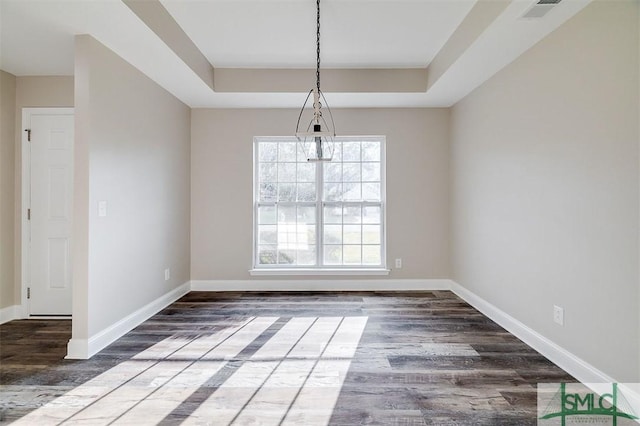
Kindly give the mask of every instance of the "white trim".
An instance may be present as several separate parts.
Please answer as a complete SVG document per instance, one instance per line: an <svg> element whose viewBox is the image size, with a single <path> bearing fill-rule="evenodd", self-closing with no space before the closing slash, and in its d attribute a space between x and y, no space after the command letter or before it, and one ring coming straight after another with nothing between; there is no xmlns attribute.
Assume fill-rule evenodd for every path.
<svg viewBox="0 0 640 426"><path fill-rule="evenodd" d="M390 271L389 269L367 269L363 268L343 269L328 269L280 268L265 268L261 269L255 269L249 270L250 275L255 276L265 276L269 275L274 276L293 276L297 275L308 276L318 275L329 276L352 275L361 276L373 276L388 275Z"/></svg>
<svg viewBox="0 0 640 426"><path fill-rule="evenodd" d="M3 324L7 322L22 318L20 314L22 309L20 305L12 305L7 307L0 309L0 324Z"/></svg>
<svg viewBox="0 0 640 426"><path fill-rule="evenodd" d="M64 359L89 359L91 355L89 355L89 345L87 339L75 339L71 338L67 344L67 354Z"/></svg>
<svg viewBox="0 0 640 426"><path fill-rule="evenodd" d="M124 318L95 334L88 339L72 339L68 342L66 359L87 359L94 355L119 338L151 317L186 294L190 291L190 282L186 282L180 286L151 302Z"/></svg>
<svg viewBox="0 0 640 426"><path fill-rule="evenodd" d="M254 136L253 141L253 193L252 264L251 275L388 275L377 271L387 270L387 248L386 195L386 135L369 135L367 136L336 136L335 142L376 142L380 144L380 201L367 200L359 201L355 200L329 201L323 201L323 177L324 169L320 166L316 166L316 201L304 202L293 201L289 202L265 202L259 201L259 146L261 142L289 142L296 143L296 151L299 142L297 138L289 136ZM280 205L307 205L316 207L316 220L315 224L316 232L316 264L320 266L310 268L314 271L325 269L330 273L317 272L283 273L264 272L271 266L258 264L258 210L260 206L276 206ZM324 254L322 234L324 228L323 207L332 204L342 206L346 205L363 206L369 205L380 207L380 221L381 233L380 237L381 265L359 265L340 267L335 267L324 265ZM368 270L375 269L375 273L335 273L338 268L347 270L352 269ZM273 269L295 269L288 268L284 265L273 265ZM307 269L303 266L299 271ZM362 177L359 182L363 184ZM361 244L362 248L367 244ZM362 158L359 163L363 163ZM343 242L340 246L345 246Z"/></svg>
<svg viewBox="0 0 640 426"><path fill-rule="evenodd" d="M29 285L29 279L30 275L29 266L30 228L26 213L28 208L30 208L30 166L31 162L30 155L30 149L28 141L27 134L24 129L30 126L30 108L22 108L21 136L21 148L22 152L21 175L21 212L20 214L21 226L21 303L23 316L28 316L29 312L29 302L27 298L27 288Z"/></svg>
<svg viewBox="0 0 640 426"><path fill-rule="evenodd" d="M32 316L24 317L24 319L33 320L70 320L72 319L72 315L34 315Z"/></svg>
<svg viewBox="0 0 640 426"><path fill-rule="evenodd" d="M411 290L418 291L449 290L451 286L449 279L369 279L335 280L314 280L301 279L297 280L191 280L191 291L312 291L404 291Z"/></svg>
<svg viewBox="0 0 640 426"><path fill-rule="evenodd" d="M529 327L454 281L451 281L451 291L482 313L514 335L581 382L595 390L593 384L602 383L610 383L617 382L613 378ZM625 395L640 405L640 394L628 387L624 387Z"/></svg>

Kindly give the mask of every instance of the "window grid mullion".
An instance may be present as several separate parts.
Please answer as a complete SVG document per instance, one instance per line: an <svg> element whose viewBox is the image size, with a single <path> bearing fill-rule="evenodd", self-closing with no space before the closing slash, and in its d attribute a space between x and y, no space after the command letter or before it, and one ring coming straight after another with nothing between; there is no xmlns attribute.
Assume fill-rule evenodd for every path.
<svg viewBox="0 0 640 426"><path fill-rule="evenodd" d="M296 202L295 211L294 224L295 222L295 265L299 267L299 257L300 247L298 243L299 233L298 212L299 208L298 199L299 196L298 191L299 187L298 172L299 161L298 160L298 145L296 142L295 149L295 169L294 198Z"/></svg>
<svg viewBox="0 0 640 426"><path fill-rule="evenodd" d="M324 206L323 197L323 168L322 163L316 163L316 262L318 267L324 267L324 246L323 235L324 227L323 204Z"/></svg>
<svg viewBox="0 0 640 426"><path fill-rule="evenodd" d="M259 142L254 141L253 153L254 155L254 184L253 198L254 202L253 221L253 231L254 235L253 248L253 264L258 266L259 262L259 222L258 214L259 210L260 190L261 183L260 179Z"/></svg>
<svg viewBox="0 0 640 426"><path fill-rule="evenodd" d="M360 264L362 265L364 261L364 249L363 251L364 246L363 241L364 237L363 212L362 204L360 204L360 218L359 222L360 234ZM359 168L360 170L360 180L359 178L361 201L364 195L363 174L363 162L362 143L361 143Z"/></svg>
<svg viewBox="0 0 640 426"><path fill-rule="evenodd" d="M280 199L280 160L279 162L280 154L280 142L276 146L276 208L276 260L275 264L278 265L280 264L280 244L279 237L280 233L278 215L279 217L279 206L277 203Z"/></svg>

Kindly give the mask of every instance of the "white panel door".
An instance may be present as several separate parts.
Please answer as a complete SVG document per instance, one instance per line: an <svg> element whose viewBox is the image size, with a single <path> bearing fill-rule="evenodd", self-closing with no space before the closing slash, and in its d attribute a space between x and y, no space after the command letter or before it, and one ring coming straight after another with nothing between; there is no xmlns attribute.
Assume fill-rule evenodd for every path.
<svg viewBox="0 0 640 426"><path fill-rule="evenodd" d="M29 125L31 141L29 145L31 153L30 179L31 187L31 207L30 222L31 232L30 255L30 315L70 315L72 311L71 258L72 204L73 192L73 159L74 117L69 114L45 114L31 113Z"/></svg>

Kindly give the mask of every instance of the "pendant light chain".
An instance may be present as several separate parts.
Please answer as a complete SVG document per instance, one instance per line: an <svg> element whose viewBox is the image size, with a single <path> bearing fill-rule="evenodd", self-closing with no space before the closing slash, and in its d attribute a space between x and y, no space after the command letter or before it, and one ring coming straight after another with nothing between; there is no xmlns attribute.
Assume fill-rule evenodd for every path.
<svg viewBox="0 0 640 426"><path fill-rule="evenodd" d="M316 34L316 85L308 94L298 116L298 120L296 126L296 134L301 151L305 153L308 162L323 162L332 160L335 146L333 139L336 137L335 126L332 113L320 88L320 68L321 64L320 27L321 24L320 5L321 0L316 0L317 15L316 20L317 29ZM313 113L306 129L300 125L301 120L308 104L313 108ZM329 120L327 121L323 116L323 106L326 107L325 112L328 112ZM325 105L321 105L324 101Z"/></svg>
<svg viewBox="0 0 640 426"><path fill-rule="evenodd" d="M317 0L317 62L316 77L317 81L316 84L318 92L320 91L320 0Z"/></svg>

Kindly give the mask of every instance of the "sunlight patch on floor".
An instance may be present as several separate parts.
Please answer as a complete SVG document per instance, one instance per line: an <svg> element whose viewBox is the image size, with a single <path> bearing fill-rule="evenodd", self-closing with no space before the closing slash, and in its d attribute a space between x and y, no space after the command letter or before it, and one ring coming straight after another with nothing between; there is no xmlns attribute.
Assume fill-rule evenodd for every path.
<svg viewBox="0 0 640 426"><path fill-rule="evenodd" d="M280 325L278 317L256 317L245 320L219 331L189 338L179 336L167 338L16 421L15 425L51 424L156 424L169 418L173 411L190 412L183 424L265 424L326 425L329 421L350 365L367 322L367 317L294 317ZM275 327L279 327L271 337L249 354L252 343Z"/></svg>

